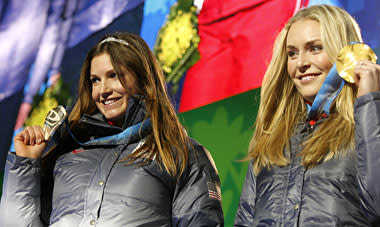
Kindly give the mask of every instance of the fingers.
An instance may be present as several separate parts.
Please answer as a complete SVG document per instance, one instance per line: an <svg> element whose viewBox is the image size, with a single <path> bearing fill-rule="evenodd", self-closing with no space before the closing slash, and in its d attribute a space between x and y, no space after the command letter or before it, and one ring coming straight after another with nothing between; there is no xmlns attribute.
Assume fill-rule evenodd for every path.
<svg viewBox="0 0 380 227"><path fill-rule="evenodd" d="M376 71L376 64L373 63L369 61L359 61L355 67L354 68L354 72L360 81L360 77L365 76L371 76L375 75Z"/></svg>
<svg viewBox="0 0 380 227"><path fill-rule="evenodd" d="M44 133L41 127L39 126L28 126L21 132L16 136L18 140L22 140L25 145L33 145L37 144L38 145L44 142Z"/></svg>
<svg viewBox="0 0 380 227"><path fill-rule="evenodd" d="M14 148L17 156L24 157L26 157L36 159L40 158L47 145L46 141L44 139L44 132L41 126L29 126L15 136L14 141Z"/></svg>
<svg viewBox="0 0 380 227"><path fill-rule="evenodd" d="M380 66L370 61L366 60L362 61L359 61L357 65L354 68L354 77L355 83L358 87L358 96L360 96L366 94L370 92L375 92L380 91Z"/></svg>

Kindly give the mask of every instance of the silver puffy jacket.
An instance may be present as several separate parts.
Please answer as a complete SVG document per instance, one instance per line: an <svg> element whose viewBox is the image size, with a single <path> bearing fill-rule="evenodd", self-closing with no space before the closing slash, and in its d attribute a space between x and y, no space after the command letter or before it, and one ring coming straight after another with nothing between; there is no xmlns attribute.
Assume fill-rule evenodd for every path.
<svg viewBox="0 0 380 227"><path fill-rule="evenodd" d="M380 226L380 93L371 93L356 99L354 116L355 118L356 150L324 162L313 168L306 170L300 163L300 157L296 155L301 149L301 143L314 129L307 123L300 124L290 142L290 164L283 167L274 167L262 170L256 177L252 172L252 162L249 167L235 220L235 226Z"/></svg>
<svg viewBox="0 0 380 227"><path fill-rule="evenodd" d="M193 149L190 153L188 166L183 174L177 181L160 168L155 160L142 167L138 165L128 165L120 161L143 143L144 136L150 133L150 124L139 133L139 128L134 125L123 130L107 124L100 115L88 116L81 120L86 123L89 133L95 136L86 146L79 146L75 149L65 153L56 160L53 175L54 186L43 184L43 187L52 187L52 199L47 203L41 203L41 191L47 190L40 190L40 161L16 156L14 153L9 153L6 165L3 193L0 208L0 227L48 226L59 227L92 226L106 227L131 226L223 226L223 215L220 198L219 183L219 178L208 154L203 147L193 141ZM47 217L42 217L41 210L49 209L50 204L52 208ZM103 134L108 131L114 136L95 138L98 133Z"/></svg>

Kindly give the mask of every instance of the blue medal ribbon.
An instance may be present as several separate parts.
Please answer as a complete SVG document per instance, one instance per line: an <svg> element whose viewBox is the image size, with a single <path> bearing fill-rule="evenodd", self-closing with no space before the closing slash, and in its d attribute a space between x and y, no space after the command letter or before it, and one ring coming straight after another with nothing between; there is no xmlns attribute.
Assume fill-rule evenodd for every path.
<svg viewBox="0 0 380 227"><path fill-rule="evenodd" d="M321 114L325 114L328 116L330 113L330 108L332 103L340 92L344 86L345 82L339 75L336 68L336 64L334 64L328 73L325 80L317 94L311 106L312 107L308 106L308 114L307 121L313 120L317 120Z"/></svg>
<svg viewBox="0 0 380 227"><path fill-rule="evenodd" d="M77 143L82 146L104 145L110 145L127 144L133 141L137 141L140 138L144 137L144 134L152 129L151 121L152 120L148 119L146 120L141 122L130 127L129 127L120 133L115 135L98 138L84 143L78 141L71 131L69 126L68 131L71 136L75 141Z"/></svg>

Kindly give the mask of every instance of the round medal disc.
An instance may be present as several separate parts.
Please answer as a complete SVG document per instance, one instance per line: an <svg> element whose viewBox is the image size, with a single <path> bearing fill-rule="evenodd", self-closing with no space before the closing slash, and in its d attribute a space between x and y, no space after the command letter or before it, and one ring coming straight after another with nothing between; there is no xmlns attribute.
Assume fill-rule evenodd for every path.
<svg viewBox="0 0 380 227"><path fill-rule="evenodd" d="M377 57L373 50L367 45L365 44L359 43L355 43L357 44L351 44L341 49L338 55L336 63L336 67L339 75L341 77L346 81L350 83L354 83L354 68L358 61L364 60L368 60L373 62L376 63Z"/></svg>

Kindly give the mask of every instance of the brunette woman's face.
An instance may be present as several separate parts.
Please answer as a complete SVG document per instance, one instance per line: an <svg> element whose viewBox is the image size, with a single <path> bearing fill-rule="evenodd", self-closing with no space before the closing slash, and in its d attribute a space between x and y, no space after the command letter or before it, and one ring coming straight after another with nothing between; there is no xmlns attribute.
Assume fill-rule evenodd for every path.
<svg viewBox="0 0 380 227"><path fill-rule="evenodd" d="M322 85L330 69L333 65L323 47L321 39L320 24L316 20L305 19L296 22L290 27L286 41L288 58L287 63L287 69L288 73L298 90L306 101L313 103L315 97Z"/></svg>
<svg viewBox="0 0 380 227"><path fill-rule="evenodd" d="M108 54L101 54L94 57L91 62L90 74L90 78L92 89L92 98L95 102L98 109L105 117L108 120L119 126L123 124L125 113L127 109L128 101L129 94L134 93L133 92L133 88L135 84L134 77L125 71L123 77L125 81L126 86L129 91L128 93L121 83L114 69L110 58Z"/></svg>

